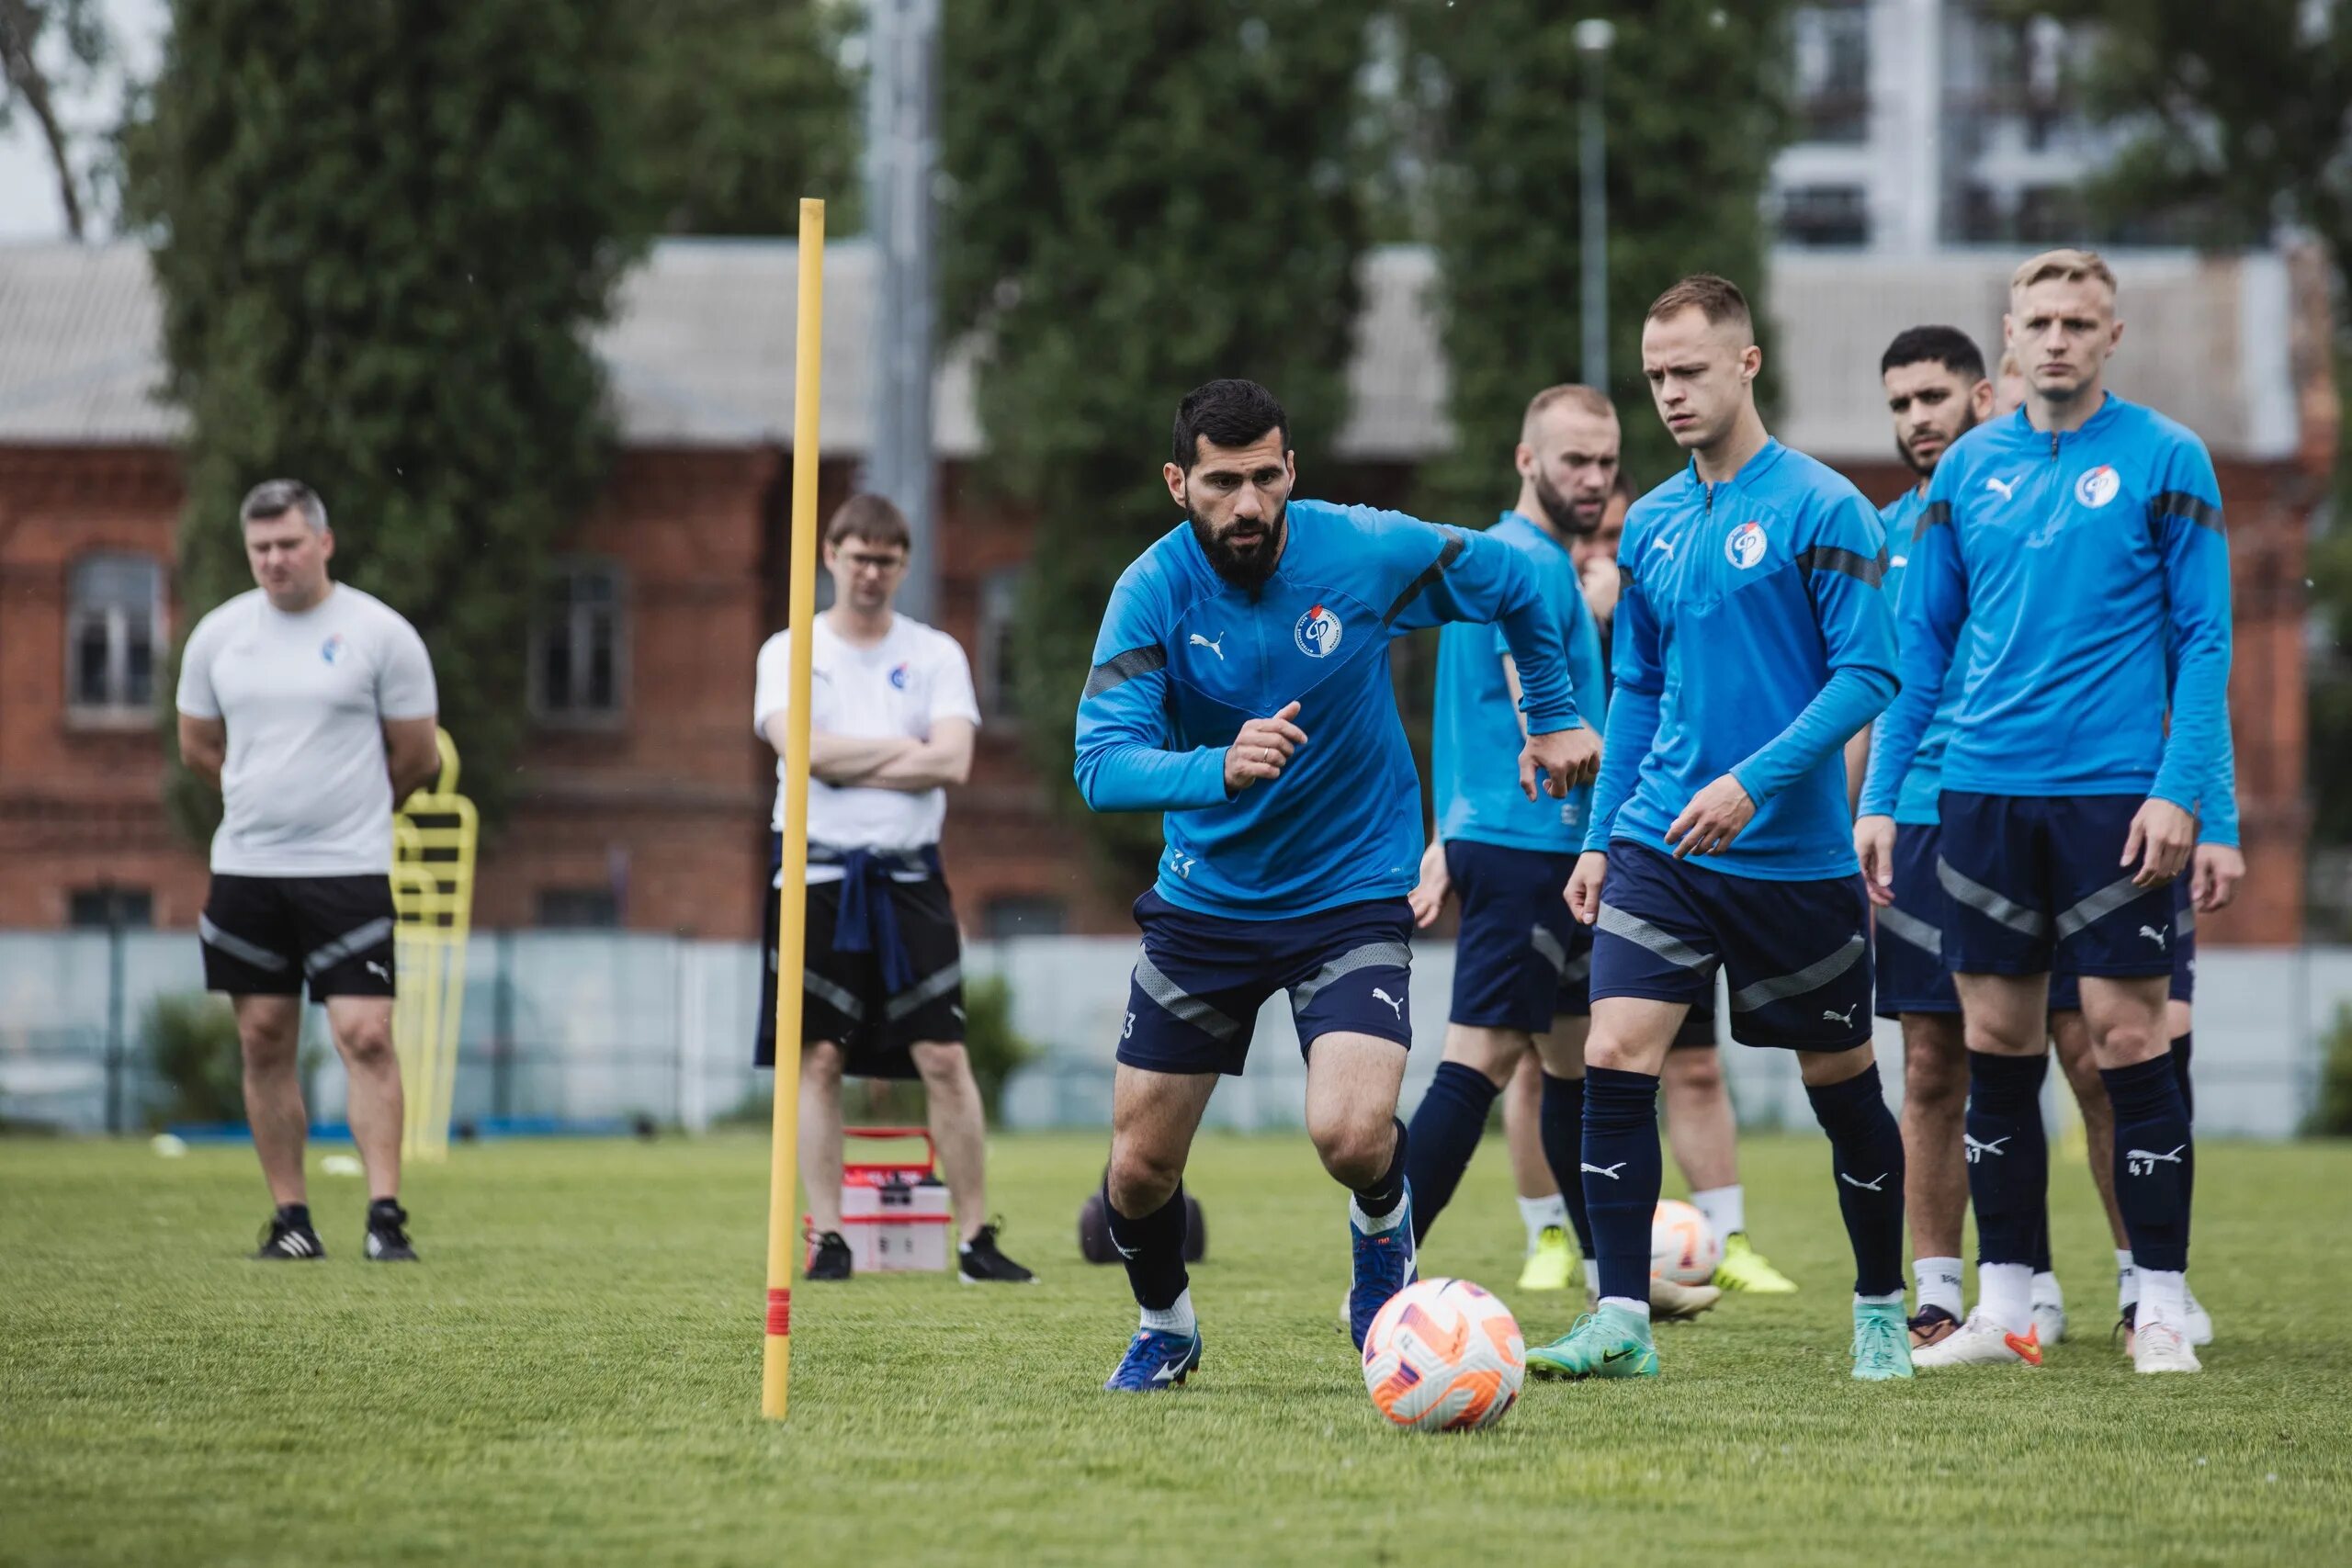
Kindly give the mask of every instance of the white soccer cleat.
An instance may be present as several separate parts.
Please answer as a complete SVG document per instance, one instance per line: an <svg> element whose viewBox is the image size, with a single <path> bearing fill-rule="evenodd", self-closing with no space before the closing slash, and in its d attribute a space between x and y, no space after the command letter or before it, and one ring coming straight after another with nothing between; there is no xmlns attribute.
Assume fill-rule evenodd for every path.
<svg viewBox="0 0 2352 1568"><path fill-rule="evenodd" d="M1713 1285L1690 1286L1654 1274L1650 1279L1648 1294L1654 1319L1691 1319L1716 1305L1724 1292Z"/></svg>
<svg viewBox="0 0 2352 1568"><path fill-rule="evenodd" d="M2031 1308L2031 1319L2039 1342L2045 1347L2064 1341L2068 1328L2068 1319L2063 1303L2056 1302L2036 1302Z"/></svg>
<svg viewBox="0 0 2352 1568"><path fill-rule="evenodd" d="M2136 1325L2133 1337L2132 1359L2135 1371L2142 1373L2176 1372L2197 1372L2202 1368L2183 1329L2166 1322L2146 1322Z"/></svg>
<svg viewBox="0 0 2352 1568"><path fill-rule="evenodd" d="M2193 1347L2204 1347L2212 1344L2214 1332L2211 1315L2183 1284L2187 1309L2183 1327L2188 1344Z"/></svg>
<svg viewBox="0 0 2352 1568"><path fill-rule="evenodd" d="M2022 1365L2038 1367L2042 1364L2041 1348L2036 1328L2031 1325L2024 1336L2014 1335L1979 1311L1970 1316L1959 1329L1933 1344L1917 1348L1911 1354L1915 1371L1983 1365Z"/></svg>

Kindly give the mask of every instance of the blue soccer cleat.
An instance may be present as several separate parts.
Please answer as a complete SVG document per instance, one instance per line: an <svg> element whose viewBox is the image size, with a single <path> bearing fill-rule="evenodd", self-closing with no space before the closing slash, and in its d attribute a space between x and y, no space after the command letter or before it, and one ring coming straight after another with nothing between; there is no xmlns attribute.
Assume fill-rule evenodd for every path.
<svg viewBox="0 0 2352 1568"><path fill-rule="evenodd" d="M1103 1386L1106 1391L1148 1393L1181 1385L1202 1360L1203 1340L1197 1329L1190 1337L1148 1329L1138 1329L1116 1370Z"/></svg>
<svg viewBox="0 0 2352 1568"><path fill-rule="evenodd" d="M1350 1333L1354 1346L1361 1353L1374 1316L1394 1294L1418 1279L1417 1252L1413 1237L1411 1185L1408 1182L1393 1217L1396 1223L1385 1231L1367 1233L1357 1224L1352 1201L1350 1219L1353 1277L1348 1298Z"/></svg>

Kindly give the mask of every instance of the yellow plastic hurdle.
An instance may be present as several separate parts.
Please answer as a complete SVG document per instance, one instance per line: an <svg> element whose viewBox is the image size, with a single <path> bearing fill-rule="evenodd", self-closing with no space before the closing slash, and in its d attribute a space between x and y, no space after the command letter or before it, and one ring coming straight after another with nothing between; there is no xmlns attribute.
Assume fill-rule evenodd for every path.
<svg viewBox="0 0 2352 1568"><path fill-rule="evenodd" d="M403 1155L410 1160L444 1161L447 1154L458 1055L478 835L477 809L457 790L459 775L458 753L447 731L436 732L442 769L432 789L414 792L396 811L393 822L394 855L391 886L396 910L397 995L393 1017L394 1039L404 1087Z"/></svg>

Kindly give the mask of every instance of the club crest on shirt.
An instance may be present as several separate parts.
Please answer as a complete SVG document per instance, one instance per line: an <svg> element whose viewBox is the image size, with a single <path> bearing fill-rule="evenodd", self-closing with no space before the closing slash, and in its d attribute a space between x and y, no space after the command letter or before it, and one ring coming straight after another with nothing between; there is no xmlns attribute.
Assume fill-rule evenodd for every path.
<svg viewBox="0 0 2352 1568"><path fill-rule="evenodd" d="M1340 617L1322 604L1317 604L1298 619L1295 628L1295 641L1301 652L1312 658L1325 658L1336 651L1342 641L1343 628Z"/></svg>
<svg viewBox="0 0 2352 1568"><path fill-rule="evenodd" d="M1768 541L1762 523L1751 520L1735 528L1725 539L1725 556L1732 565L1743 570L1752 568L1762 559L1766 552Z"/></svg>
<svg viewBox="0 0 2352 1568"><path fill-rule="evenodd" d="M2084 506L2094 509L2103 507L2114 499L2120 491L2120 479L2117 470L2110 465L2101 465L2086 471L2078 478L2075 487L2075 499Z"/></svg>
<svg viewBox="0 0 2352 1568"><path fill-rule="evenodd" d="M890 671L888 677L888 682L893 689L902 691L908 688L910 677L910 664L901 661Z"/></svg>
<svg viewBox="0 0 2352 1568"><path fill-rule="evenodd" d="M321 647L320 653L323 661L331 666L336 663L345 652L345 641L340 633L329 635Z"/></svg>

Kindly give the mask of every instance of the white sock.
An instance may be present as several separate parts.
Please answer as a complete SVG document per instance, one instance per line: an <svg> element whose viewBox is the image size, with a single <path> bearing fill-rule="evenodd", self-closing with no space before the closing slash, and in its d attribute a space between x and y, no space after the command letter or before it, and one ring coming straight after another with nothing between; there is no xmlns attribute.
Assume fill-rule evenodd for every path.
<svg viewBox="0 0 2352 1568"><path fill-rule="evenodd" d="M1169 1308L1158 1311L1147 1308L1141 1311L1141 1325L1146 1329L1190 1337L1197 1331L1197 1322L1190 1292L1187 1287Z"/></svg>
<svg viewBox="0 0 2352 1568"><path fill-rule="evenodd" d="M2032 1268L2030 1263L1990 1264L1979 1262L1979 1312L2010 1334L2024 1334L2030 1325Z"/></svg>
<svg viewBox="0 0 2352 1568"><path fill-rule="evenodd" d="M2115 1249L2117 1267L2119 1313L2133 1308L2141 1298L2142 1287L2132 1254L2130 1249Z"/></svg>
<svg viewBox="0 0 2352 1568"><path fill-rule="evenodd" d="M1367 1235L1382 1234L1396 1228L1403 1223L1408 1212L1409 1205L1401 1200L1385 1215L1375 1218L1365 1213L1355 1197L1351 1194L1349 1205L1351 1219L1358 1229Z"/></svg>
<svg viewBox="0 0 2352 1568"><path fill-rule="evenodd" d="M1691 1193L1691 1202L1699 1209L1720 1241L1745 1231L1743 1186L1736 1184L1697 1191Z"/></svg>
<svg viewBox="0 0 2352 1568"><path fill-rule="evenodd" d="M1564 1198L1556 1193L1540 1198L1521 1197L1517 1200L1526 1230L1528 1251L1532 1252L1540 1241L1541 1234L1545 1228L1556 1226L1565 1229L1567 1224L1567 1213Z"/></svg>
<svg viewBox="0 0 2352 1568"><path fill-rule="evenodd" d="M1922 1312L1932 1306L1947 1311L1956 1322L1964 1316L1962 1260L1957 1258L1918 1258L1914 1262L1917 1305Z"/></svg>
<svg viewBox="0 0 2352 1568"><path fill-rule="evenodd" d="M2139 1269L2140 1295L2134 1328L2143 1328L2152 1323L2160 1323L2184 1329L2187 1322L2186 1280L2183 1272Z"/></svg>
<svg viewBox="0 0 2352 1568"><path fill-rule="evenodd" d="M1597 1260L1587 1257L1582 1262L1582 1268L1588 1292L1597 1296L1599 1292L1599 1271Z"/></svg>
<svg viewBox="0 0 2352 1568"><path fill-rule="evenodd" d="M1602 1297L1598 1304L1603 1307L1614 1306L1628 1312L1635 1313L1645 1321L1649 1319L1651 1313L1649 1302L1619 1297Z"/></svg>
<svg viewBox="0 0 2352 1568"><path fill-rule="evenodd" d="M2063 1309L2064 1298L2057 1278L2053 1271L2040 1271L2032 1276L2030 1287L2030 1301L2034 1306L2050 1305Z"/></svg>

